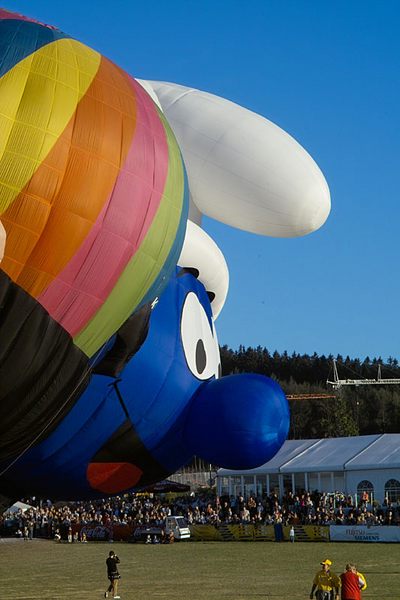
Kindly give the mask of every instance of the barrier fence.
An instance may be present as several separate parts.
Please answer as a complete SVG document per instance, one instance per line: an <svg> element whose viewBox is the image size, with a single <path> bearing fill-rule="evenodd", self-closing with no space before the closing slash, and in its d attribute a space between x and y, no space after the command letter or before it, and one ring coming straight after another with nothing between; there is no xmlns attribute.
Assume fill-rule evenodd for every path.
<svg viewBox="0 0 400 600"><path fill-rule="evenodd" d="M400 542L400 527L394 526L369 527L365 526L328 526L294 525L295 541L300 542L326 542L330 541L367 542ZM270 541L289 541L290 526L239 524L233 524L207 525L196 524L190 526L192 541L214 541L218 542L229 541L253 542ZM110 527L85 525L81 526L75 525L72 531L84 532L88 540L103 540L127 541L133 538L135 527L122 525Z"/></svg>
<svg viewBox="0 0 400 600"><path fill-rule="evenodd" d="M193 525L190 527L193 540L206 541L289 541L289 536L290 526L239 524L232 525L228 524L222 524L217 527L210 525ZM329 541L329 526L296 526L294 528L296 541L319 541L324 542Z"/></svg>

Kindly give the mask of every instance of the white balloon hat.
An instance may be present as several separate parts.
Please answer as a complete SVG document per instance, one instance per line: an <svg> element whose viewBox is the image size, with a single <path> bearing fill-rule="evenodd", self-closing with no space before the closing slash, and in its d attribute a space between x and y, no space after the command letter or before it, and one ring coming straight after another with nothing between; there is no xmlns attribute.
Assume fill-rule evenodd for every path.
<svg viewBox="0 0 400 600"><path fill-rule="evenodd" d="M187 170L191 200L189 218L199 224L203 214L239 229L259 234L277 237L295 237L305 235L321 227L328 217L331 205L328 185L319 167L305 149L292 137L282 129L267 119L230 101L212 94L173 83L150 81L140 81L147 91L155 92L157 103L162 109L178 141Z"/></svg>
<svg viewBox="0 0 400 600"><path fill-rule="evenodd" d="M305 149L291 136L269 120L228 100L203 91L173 83L138 80L165 115L177 139L187 169L190 197L189 218L184 245L178 262L179 266L194 267L199 271L199 277L207 290L216 294L212 304L213 316L217 317L225 302L229 284L229 274L225 259L217 245L200 227L203 214L233 227L254 233L276 237L296 237L311 233L323 225L329 214L331 205L329 188L321 170Z"/></svg>
<svg viewBox="0 0 400 600"><path fill-rule="evenodd" d="M211 292L215 297L210 301L214 319L216 319L223 307L227 295L229 284L229 271L224 257L221 250L209 235L203 229L188 219L184 242L178 262L179 267L194 268L199 272L198 278L204 286L207 292Z"/></svg>

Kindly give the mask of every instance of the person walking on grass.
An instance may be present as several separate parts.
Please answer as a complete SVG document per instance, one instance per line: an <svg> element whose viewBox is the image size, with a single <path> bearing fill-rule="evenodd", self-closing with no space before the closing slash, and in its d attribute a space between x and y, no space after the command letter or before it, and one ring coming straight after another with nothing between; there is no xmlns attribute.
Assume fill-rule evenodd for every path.
<svg viewBox="0 0 400 600"><path fill-rule="evenodd" d="M111 599L112 598L115 600L121 598L118 594L118 583L120 576L117 565L120 563L118 556L116 556L115 552L111 550L107 559L106 560L107 570L107 574L110 584L104 595L105 598L108 598L110 593L112 593Z"/></svg>
<svg viewBox="0 0 400 600"><path fill-rule="evenodd" d="M341 584L341 582L338 576L330 570L332 563L328 558L320 563L321 565L321 570L317 572L314 578L312 588L310 594L310 599L314 598L314 590L316 600L339 600L339 591Z"/></svg>

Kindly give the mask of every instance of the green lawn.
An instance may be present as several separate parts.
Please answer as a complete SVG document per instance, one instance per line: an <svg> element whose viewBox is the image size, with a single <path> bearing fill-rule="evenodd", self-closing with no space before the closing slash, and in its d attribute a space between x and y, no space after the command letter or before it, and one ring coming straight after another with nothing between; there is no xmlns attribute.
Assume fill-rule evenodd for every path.
<svg viewBox="0 0 400 600"><path fill-rule="evenodd" d="M98 542L69 544L46 541L0 540L0 575L1 587L0 598L57 600L71 598L101 599L107 584L105 560L111 547L120 556L120 593L122 600L171 599L193 600L242 599L289 600L293 598L308 599L314 573L319 567L319 561L327 557L333 561L334 570L340 574L346 562L354 562L367 577L368 587L362 598L379 600L400 598L400 546L395 544L319 543L229 542L183 542L170 545L153 545L118 543L111 544Z"/></svg>

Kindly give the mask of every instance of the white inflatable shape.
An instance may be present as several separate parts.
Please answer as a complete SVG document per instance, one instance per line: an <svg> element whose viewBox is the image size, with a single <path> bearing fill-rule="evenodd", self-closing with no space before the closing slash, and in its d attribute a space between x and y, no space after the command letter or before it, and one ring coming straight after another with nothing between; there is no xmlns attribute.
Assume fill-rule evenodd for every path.
<svg viewBox="0 0 400 600"><path fill-rule="evenodd" d="M6 232L3 225L2 224L0 220L0 262L1 262L4 256L6 239Z"/></svg>
<svg viewBox="0 0 400 600"><path fill-rule="evenodd" d="M212 310L214 319L216 319L224 305L228 290L229 284L229 271L224 257L220 249L210 236L202 229L190 220L188 220L184 242L178 262L179 267L194 268L199 271L198 279L202 282L207 292L212 292L215 296L211 303Z"/></svg>
<svg viewBox="0 0 400 600"><path fill-rule="evenodd" d="M136 79L136 80L144 89L161 111L162 113L163 111L162 107L155 92L152 87L150 82L146 81L147 80Z"/></svg>
<svg viewBox="0 0 400 600"><path fill-rule="evenodd" d="M255 233L277 237L294 237L307 234L321 227L330 213L330 194L325 178L316 163L295 139L269 120L225 99L202 91L171 83L151 81L142 83L150 84L177 139L187 168L191 198L199 211L197 217L192 210L189 216L200 224L203 214L240 229Z"/></svg>

